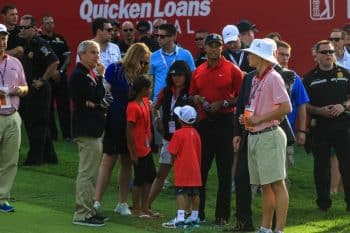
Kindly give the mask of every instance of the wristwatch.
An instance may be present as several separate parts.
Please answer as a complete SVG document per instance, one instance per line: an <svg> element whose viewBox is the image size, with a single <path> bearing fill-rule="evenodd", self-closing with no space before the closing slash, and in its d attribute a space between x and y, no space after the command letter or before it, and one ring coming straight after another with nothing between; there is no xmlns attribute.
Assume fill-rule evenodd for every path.
<svg viewBox="0 0 350 233"><path fill-rule="evenodd" d="M229 107L229 102L226 100L224 100L223 103L223 107L225 108Z"/></svg>
<svg viewBox="0 0 350 233"><path fill-rule="evenodd" d="M64 70L62 68L60 71L59 69L59 74L62 75L64 74Z"/></svg>

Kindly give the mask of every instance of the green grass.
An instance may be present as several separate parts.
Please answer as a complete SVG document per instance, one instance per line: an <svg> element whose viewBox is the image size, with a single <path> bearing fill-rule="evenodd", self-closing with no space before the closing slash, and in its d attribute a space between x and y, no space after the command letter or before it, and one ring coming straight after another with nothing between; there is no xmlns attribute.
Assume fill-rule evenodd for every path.
<svg viewBox="0 0 350 233"><path fill-rule="evenodd" d="M0 214L0 233L57 233L102 232L134 232L138 233L180 231L161 228L162 222L174 217L175 211L175 201L173 189L165 190L154 202L153 208L165 215L163 219L148 220L119 216L113 212L117 198L116 177L118 165L114 170L111 184L103 199L104 214L112 219L102 228L91 228L71 225L75 201L75 179L78 163L78 157L75 144L59 141L55 145L60 161L58 165L46 165L38 167L26 167L20 166L12 192L12 196L17 200L13 202L17 212L9 214ZM350 233L350 214L346 212L342 194L338 194L332 197L333 205L329 212L325 213L318 211L314 202L315 196L312 174L312 157L306 154L299 148L296 155L296 166L290 170L290 178L292 182L290 193L290 205L285 233L317 233L339 232ZM187 230L187 232L222 232L222 229L212 225L215 204L217 181L214 163L208 181L207 222L198 229ZM255 226L259 226L261 217L260 203L261 199L258 195L254 200L253 206ZM25 158L28 146L24 135L20 156L20 165ZM232 216L234 216L235 195L232 195ZM155 161L159 158L155 156Z"/></svg>

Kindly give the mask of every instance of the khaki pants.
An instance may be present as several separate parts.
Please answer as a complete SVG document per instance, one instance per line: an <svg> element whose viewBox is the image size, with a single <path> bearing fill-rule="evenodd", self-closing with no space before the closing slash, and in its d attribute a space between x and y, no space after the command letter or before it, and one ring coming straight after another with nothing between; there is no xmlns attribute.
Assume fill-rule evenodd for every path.
<svg viewBox="0 0 350 233"><path fill-rule="evenodd" d="M21 119L17 111L9 116L0 115L0 204L6 201L10 196L10 191L12 187L17 171L17 167L19 155L19 150L21 142Z"/></svg>
<svg viewBox="0 0 350 233"><path fill-rule="evenodd" d="M76 183L76 207L74 215L74 220L84 220L93 216L97 214L93 207L93 200L95 193L95 189L98 172L101 160L102 152L102 143L101 138L85 137L79 137L74 140L77 142L79 154L79 169L77 178Z"/></svg>

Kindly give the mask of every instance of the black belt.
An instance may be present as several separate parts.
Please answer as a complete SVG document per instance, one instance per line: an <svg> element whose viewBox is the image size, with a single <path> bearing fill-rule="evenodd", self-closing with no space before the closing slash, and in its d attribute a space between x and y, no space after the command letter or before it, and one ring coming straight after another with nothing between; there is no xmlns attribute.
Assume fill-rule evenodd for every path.
<svg viewBox="0 0 350 233"><path fill-rule="evenodd" d="M272 127L268 127L260 131L253 132L249 132L250 135L255 135L271 131L277 129L277 126L270 126Z"/></svg>

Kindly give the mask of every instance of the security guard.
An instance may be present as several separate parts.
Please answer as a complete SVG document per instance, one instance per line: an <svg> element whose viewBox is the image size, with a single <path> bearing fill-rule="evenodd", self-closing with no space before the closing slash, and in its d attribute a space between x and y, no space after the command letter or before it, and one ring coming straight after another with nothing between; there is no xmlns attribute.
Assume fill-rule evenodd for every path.
<svg viewBox="0 0 350 233"><path fill-rule="evenodd" d="M48 80L54 73L57 69L58 59L47 43L42 39L36 36L35 21L32 15L25 15L21 18L19 27L20 31L19 36L26 41L22 62L26 76L27 81L29 88L29 93L21 102L20 111L28 136L30 147L25 165L38 165L44 163L57 163L57 156L54 149L48 126L49 122L49 107L51 95L51 89Z"/></svg>
<svg viewBox="0 0 350 233"><path fill-rule="evenodd" d="M60 63L59 62L58 68L52 78L49 82L51 86L52 90L52 96L50 106L50 130L52 139L56 140L58 136L56 124L54 106L54 101L56 103L62 135L63 139L70 140L71 136L71 122L70 101L69 97L66 72L71 60L70 54L71 53L66 42L62 36L54 32L54 20L52 16L44 16L42 19L41 33L40 37L47 41L52 49L59 59Z"/></svg>
<svg viewBox="0 0 350 233"><path fill-rule="evenodd" d="M349 133L350 119L347 113L350 108L350 75L348 71L340 67L335 64L334 48L330 41L326 40L321 40L315 46L315 56L318 63L318 66L305 75L303 82L308 94L310 98L310 103L306 105L307 112L311 115L311 119L310 130L313 136L311 150L314 157L314 176L317 195L316 203L321 211L327 211L331 206L332 202L330 198L330 163L331 147L335 148L336 154L339 161L339 166L344 188L345 200L347 205L346 210L350 212L350 170L348 167L350 163L350 158L349 154L350 148L350 137Z"/></svg>

